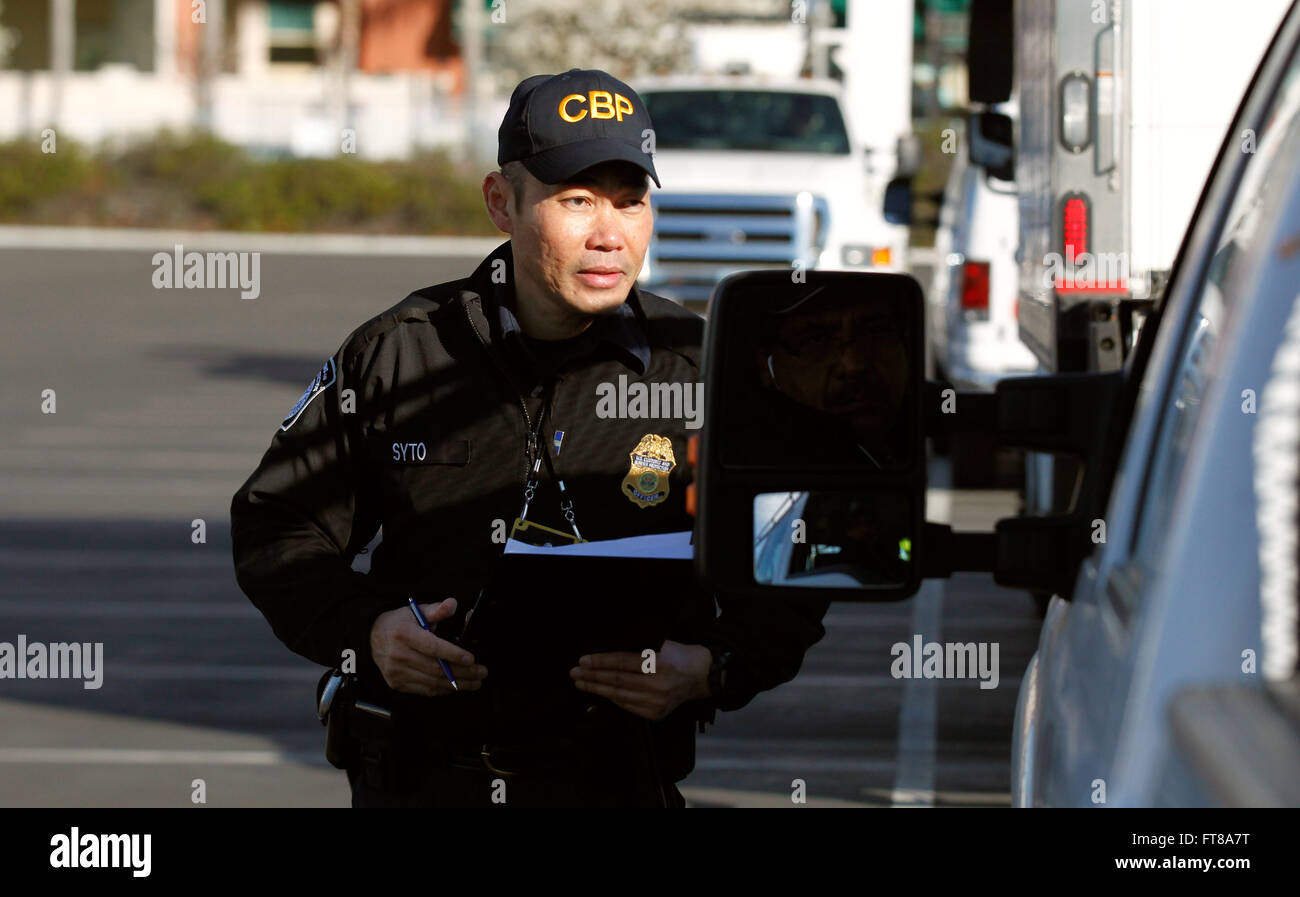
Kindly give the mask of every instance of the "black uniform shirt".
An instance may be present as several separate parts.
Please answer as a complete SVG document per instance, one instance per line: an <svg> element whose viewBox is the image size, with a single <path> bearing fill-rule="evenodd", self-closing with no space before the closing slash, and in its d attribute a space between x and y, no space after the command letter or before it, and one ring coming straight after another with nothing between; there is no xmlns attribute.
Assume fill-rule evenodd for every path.
<svg viewBox="0 0 1300 897"><path fill-rule="evenodd" d="M470 732L485 710L475 692L431 698L392 692L370 657L369 633L379 613L404 606L408 596L425 603L455 596L462 616L493 573L504 546L494 535L517 517L530 468L526 451L530 429L546 447L566 433L552 470L543 468L530 520L564 530L555 478L563 478L584 538L595 540L692 529L683 498L693 475L685 461L686 442L702 422L702 409L684 418L686 392L695 397L704 319L667 300L633 288L618 315L605 316L571 346L587 353L580 364L561 363L544 397L522 389L500 327L494 272L513 269L509 242L494 251L469 278L424 288L358 328L326 364L284 421L257 469L231 501L232 540L237 581L288 647L322 665L333 666L354 651L364 692L397 715L426 717L441 732ZM732 651L726 695L686 704L653 728L672 744L670 766L678 778L691 768L694 720L711 718L713 708L733 709L797 673L806 649L823 635L820 619L826 608L777 600L716 600L683 604L692 610L667 637ZM646 483L635 459L653 435L673 454L649 503L637 498L634 487ZM352 561L383 525L383 536L366 575L350 569ZM635 399L663 386L658 407Z"/></svg>
<svg viewBox="0 0 1300 897"><path fill-rule="evenodd" d="M587 329L577 336L560 340L540 340L524 334L515 312L515 296L512 284L499 284L491 296L491 303L495 308L493 337L509 351L521 377L537 381L529 384L531 393L540 394L541 383L569 363L579 361L603 349L619 352L630 361L637 373L644 374L649 366L651 353L644 331L631 306L625 300L614 312L597 317Z"/></svg>

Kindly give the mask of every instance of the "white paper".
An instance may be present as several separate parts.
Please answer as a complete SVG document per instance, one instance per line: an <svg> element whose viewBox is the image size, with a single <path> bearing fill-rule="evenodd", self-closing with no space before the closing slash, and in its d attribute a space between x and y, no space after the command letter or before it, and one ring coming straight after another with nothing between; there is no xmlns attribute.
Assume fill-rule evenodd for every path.
<svg viewBox="0 0 1300 897"><path fill-rule="evenodd" d="M692 560L694 552L691 542L692 531L677 532L552 546L536 546L512 539L507 542L505 553L557 556L612 557Z"/></svg>

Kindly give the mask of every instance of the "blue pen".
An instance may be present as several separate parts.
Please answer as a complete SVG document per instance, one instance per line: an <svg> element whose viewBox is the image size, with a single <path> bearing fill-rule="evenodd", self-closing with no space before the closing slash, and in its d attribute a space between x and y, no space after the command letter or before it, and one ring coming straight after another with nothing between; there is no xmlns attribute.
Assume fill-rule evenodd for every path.
<svg viewBox="0 0 1300 897"><path fill-rule="evenodd" d="M432 630L416 602L413 598L408 597L408 602L417 621L421 628L432 634ZM444 674L452 686L454 690L459 691L458 685L449 666L442 658L438 658L438 662Z"/></svg>

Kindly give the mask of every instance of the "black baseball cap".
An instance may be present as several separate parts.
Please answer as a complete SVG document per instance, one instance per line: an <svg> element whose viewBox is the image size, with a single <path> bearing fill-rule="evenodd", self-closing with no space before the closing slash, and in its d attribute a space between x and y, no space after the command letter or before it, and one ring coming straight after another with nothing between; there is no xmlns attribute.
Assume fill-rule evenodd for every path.
<svg viewBox="0 0 1300 897"><path fill-rule="evenodd" d="M534 75L518 83L499 131L498 165L519 160L542 183L556 184L597 163L618 160L633 163L646 172L661 187L651 155L642 151L646 131L654 126L637 92L604 71L574 69L557 75Z"/></svg>

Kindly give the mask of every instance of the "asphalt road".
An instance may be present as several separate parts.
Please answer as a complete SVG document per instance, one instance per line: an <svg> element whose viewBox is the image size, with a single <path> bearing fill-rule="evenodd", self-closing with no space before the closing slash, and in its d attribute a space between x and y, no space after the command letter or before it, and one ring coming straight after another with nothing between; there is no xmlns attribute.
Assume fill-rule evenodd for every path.
<svg viewBox="0 0 1300 897"><path fill-rule="evenodd" d="M477 259L265 254L261 260L261 296L241 301L237 290L153 289L151 251L2 249L0 255L4 348L0 358L0 642L103 642L103 687L86 690L78 680L0 680L0 806L188 806L201 786L208 806L347 805L344 775L325 765L311 699L319 669L285 649L238 590L229 561L228 503L310 378L354 326L421 286L468 273ZM1038 621L1027 595L994 588L986 576L966 575L932 583L905 603L835 605L826 618L827 637L811 651L798 678L730 714L699 739L697 769L681 786L695 806L790 805L795 779L803 781L808 805L1007 805L1010 735L1019 680L1036 642ZM998 644L999 686L982 690L975 679L893 679L891 647L918 634L926 640ZM1013 495L933 489L929 517L976 529L1015 509ZM196 520L204 521L206 542L191 541ZM942 486L944 470L936 466L931 484Z"/></svg>

